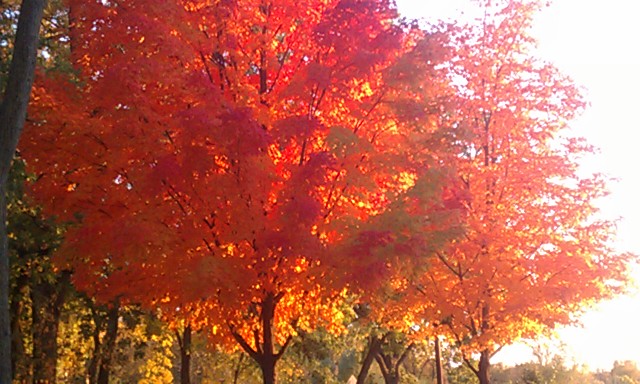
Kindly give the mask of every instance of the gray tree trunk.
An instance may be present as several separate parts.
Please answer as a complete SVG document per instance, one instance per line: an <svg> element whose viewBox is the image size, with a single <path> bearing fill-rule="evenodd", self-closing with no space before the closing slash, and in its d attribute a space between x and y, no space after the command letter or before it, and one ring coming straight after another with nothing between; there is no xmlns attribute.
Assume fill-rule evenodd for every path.
<svg viewBox="0 0 640 384"><path fill-rule="evenodd" d="M22 0L16 35L12 60L2 102L0 106L0 384L8 384L12 381L11 358L11 342L9 296L9 273L10 273L6 224L7 212L5 195L6 191L6 184L11 164L24 123L35 70L39 31L46 0Z"/></svg>

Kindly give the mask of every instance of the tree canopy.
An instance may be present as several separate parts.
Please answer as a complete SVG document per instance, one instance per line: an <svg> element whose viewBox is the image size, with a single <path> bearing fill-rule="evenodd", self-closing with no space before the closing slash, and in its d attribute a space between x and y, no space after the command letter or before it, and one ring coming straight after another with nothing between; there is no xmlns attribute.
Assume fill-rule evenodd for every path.
<svg viewBox="0 0 640 384"><path fill-rule="evenodd" d="M74 286L111 310L135 303L164 319L178 334L183 349L193 330L205 333L213 346L244 351L260 366L265 384L275 382L275 366L295 337L321 327L336 335L347 331L346 305L369 309L369 320L400 344L409 333L425 337L439 335L457 347L483 384L489 382L489 357L502 346L572 321L587 304L617 294L625 283L628 255L619 255L610 246L615 223L599 219L594 202L606 194L606 176L579 173L578 158L594 149L584 141L564 134L572 119L586 106L580 89L554 67L533 57L528 29L538 1L503 1L487 6L481 25L436 25L428 27L400 18L392 2L385 0L222 1L168 0L151 4L145 0L91 1L70 0L67 5L69 65L39 73L29 113L29 125L19 149L36 180L29 189L47 213L71 223L54 258L56 267L71 271ZM386 381L398 380L400 363L386 362L379 350ZM397 347L393 352L400 362L406 358ZM471 359L479 353L479 366Z"/></svg>

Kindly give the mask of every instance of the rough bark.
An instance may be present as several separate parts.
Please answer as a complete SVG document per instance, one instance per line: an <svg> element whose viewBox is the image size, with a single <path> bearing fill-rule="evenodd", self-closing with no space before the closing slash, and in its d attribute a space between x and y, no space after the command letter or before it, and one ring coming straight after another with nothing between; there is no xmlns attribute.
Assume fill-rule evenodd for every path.
<svg viewBox="0 0 640 384"><path fill-rule="evenodd" d="M11 164L24 123L35 70L39 31L46 0L23 0L20 11L14 46L14 50L4 95L0 109L0 383L11 383L12 375L11 342L12 344L9 298L9 278L10 272L6 222L7 216L6 195L6 185Z"/></svg>

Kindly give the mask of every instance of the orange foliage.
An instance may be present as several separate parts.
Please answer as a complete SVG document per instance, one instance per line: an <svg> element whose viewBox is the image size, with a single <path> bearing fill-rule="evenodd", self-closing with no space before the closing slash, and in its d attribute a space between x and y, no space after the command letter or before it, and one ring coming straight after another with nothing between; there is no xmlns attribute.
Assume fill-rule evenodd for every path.
<svg viewBox="0 0 640 384"><path fill-rule="evenodd" d="M458 183L448 191L447 200L457 201L465 210L465 236L452 242L446 251L438 252L425 276L425 298L432 301L432 308L425 313L435 324L446 324L447 334L459 344L465 356L481 352L480 378L483 365L499 347L510 344L519 337L533 337L545 329L574 321L577 314L591 302L608 297L619 291L626 279L626 266L630 256L617 254L610 248L615 223L597 219L596 200L606 194L604 178L600 175L582 176L578 169L578 157L593 150L581 140L565 135L567 123L584 108L584 101L577 87L550 64L534 59L531 54L532 40L527 34L533 12L540 6L537 1L502 1L486 6L486 18L478 26L458 27L453 37L457 54L450 64L450 77L459 89L455 108L457 131L455 139L458 149L448 160L458 166Z"/></svg>
<svg viewBox="0 0 640 384"><path fill-rule="evenodd" d="M236 341L260 363L280 357L274 345L285 346L298 329L311 329L321 322L338 332L343 324L337 308L346 287L356 290L373 288L395 272L388 266L415 261L426 254L436 221L425 220L425 214L440 204L434 138L438 133L439 98L443 95L442 81L430 77L444 58L439 34L426 35L415 27L396 22L396 12L386 0L220 1L166 1L150 6L147 0L72 1L72 53L78 76L75 85L63 79L41 78L31 113L36 119L21 145L29 164L40 176L33 190L51 211L67 219L79 214L83 222L71 231L57 261L74 267L76 285L103 299L117 296L162 309L166 317L208 328L217 342Z"/></svg>
<svg viewBox="0 0 640 384"><path fill-rule="evenodd" d="M22 154L39 177L33 191L50 211L65 219L78 219L56 261L74 268L75 285L105 301L117 297L160 309L167 319L210 331L213 340L226 345L236 342L262 365L266 377L295 332L322 324L339 333L343 324L338 308L347 290L379 310L374 320L400 330L428 323L458 342L466 355L480 351L487 359L500 346L571 320L584 304L614 294L625 279L627 257L613 253L609 246L614 224L596 219L594 201L605 194L602 176L579 177L576 157L593 150L581 140L561 136L565 126L585 105L577 87L551 65L532 59L527 29L538 1L504 1L489 7L482 26L429 33L397 20L396 11L387 0L171 0L154 3L144 0L94 1L71 0L73 76L41 76L35 90L29 126L21 143ZM466 233L451 239L460 226Z"/></svg>

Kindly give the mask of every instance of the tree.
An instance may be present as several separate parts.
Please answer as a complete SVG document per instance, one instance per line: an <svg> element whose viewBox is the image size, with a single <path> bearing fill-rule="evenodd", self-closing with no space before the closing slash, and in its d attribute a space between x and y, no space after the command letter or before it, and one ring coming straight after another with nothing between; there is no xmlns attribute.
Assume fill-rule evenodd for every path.
<svg viewBox="0 0 640 384"><path fill-rule="evenodd" d="M598 218L594 201L606 195L605 178L599 175L582 176L578 163L579 157L594 151L585 141L565 135L567 125L584 107L585 103L577 87L551 65L535 59L531 54L532 39L527 33L534 12L542 6L539 1L482 2L486 14L478 25L457 27L454 39L458 54L450 64L450 78L457 85L459 98L456 112L459 148L449 160L458 166L458 183L451 191L466 209L466 236L451 243L448 251L439 253L426 274L427 298L434 301L429 317L445 325L447 335L458 344L468 364L483 384L489 383L490 357L502 347L521 337L533 336L558 324L572 323L586 305L619 292L627 279L626 266L629 256L615 253L610 246L615 223ZM476 353L480 355L477 366L469 358Z"/></svg>
<svg viewBox="0 0 640 384"><path fill-rule="evenodd" d="M31 205L24 195L24 184L27 179L24 173L24 163L16 157L12 168L7 190L9 251L11 266L11 295L12 369L15 380L24 380L28 377L33 377L34 382L46 381L56 376L58 325L61 311L69 285L69 272L57 270L52 264L51 256L62 239L63 227L49 218L43 217L40 209ZM31 340L30 349L24 345L26 340ZM31 356L27 356L27 350L31 350Z"/></svg>
<svg viewBox="0 0 640 384"><path fill-rule="evenodd" d="M619 382L625 382L636 383L640 382L640 370L638 370L637 364L632 361L615 361L613 367L610 372L611 378L614 383Z"/></svg>
<svg viewBox="0 0 640 384"><path fill-rule="evenodd" d="M7 181L11 164L24 123L35 69L38 38L45 0L22 1L14 46L13 55L0 109L0 382L7 383L12 381L11 360L11 328L9 301L9 277L10 271L7 240L6 220L7 216L5 195Z"/></svg>
<svg viewBox="0 0 640 384"><path fill-rule="evenodd" d="M381 0L308 1L303 4L286 1L249 2L168 1L150 8L144 0L109 2L72 1L72 55L78 76L76 83L58 78L43 78L37 89L33 129L21 148L39 178L34 190L54 213L70 220L81 215L81 224L70 229L57 261L74 269L74 284L104 302L117 298L162 310L163 316L196 329L207 329L214 343L239 345L262 369L265 384L275 381L275 366L296 333L323 325L335 333L342 328L339 306L346 289L373 290L399 265L411 270L411 263L429 255L435 224L426 214L440 205L439 163L435 154L437 124L433 116L442 111L438 89L424 89L426 81L415 82L416 68L432 70L440 55L436 44L429 44L429 36L412 26L399 23L389 2Z"/></svg>

